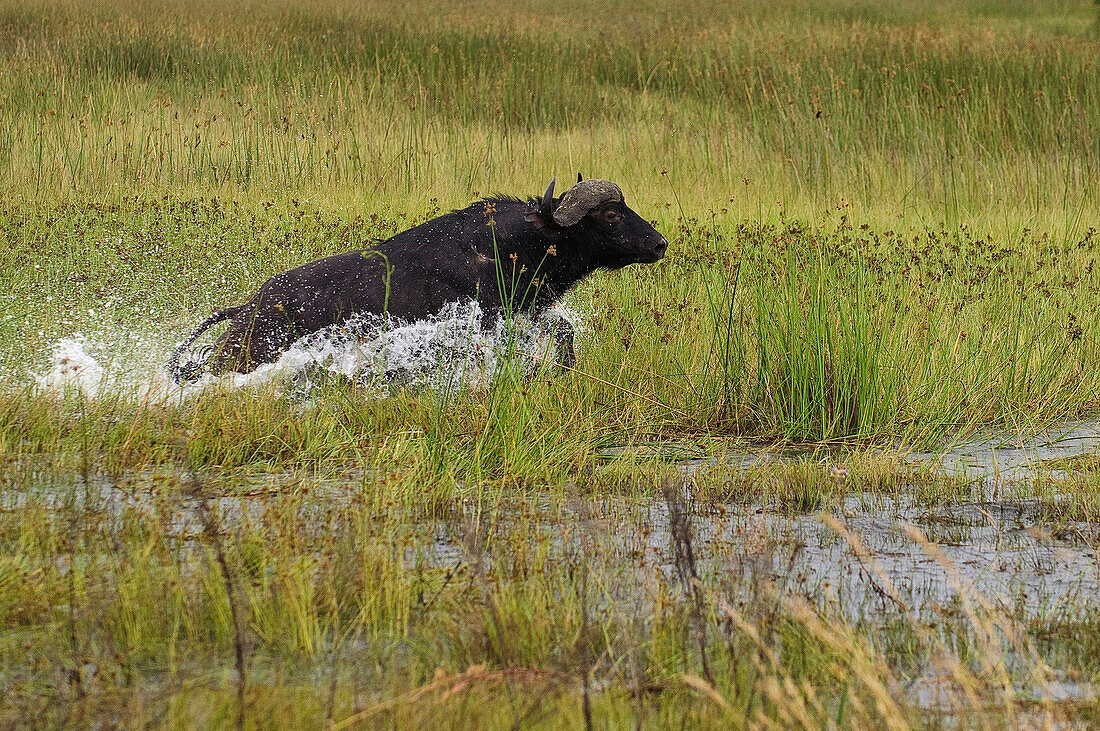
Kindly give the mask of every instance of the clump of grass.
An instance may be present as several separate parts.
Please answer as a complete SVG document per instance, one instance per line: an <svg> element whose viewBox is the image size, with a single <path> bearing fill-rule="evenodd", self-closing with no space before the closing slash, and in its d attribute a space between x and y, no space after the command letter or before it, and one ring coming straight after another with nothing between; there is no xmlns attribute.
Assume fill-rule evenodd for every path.
<svg viewBox="0 0 1100 731"><path fill-rule="evenodd" d="M807 230L795 223L782 227L740 228L717 267L702 268L709 304L702 333L710 338L710 352L692 385L700 402L714 409L710 418L742 432L758 429L796 441L863 438L890 433L921 441L939 441L945 433L982 423L1028 421L1041 414L1068 414L1090 408L1093 386L1080 387L1097 342L1081 330L1077 294L1091 291L1093 233L1087 233L1072 247L1048 246L1049 239L1027 237L1016 246L993 249L991 239L976 239L966 230L907 237L842 223L833 231Z"/></svg>

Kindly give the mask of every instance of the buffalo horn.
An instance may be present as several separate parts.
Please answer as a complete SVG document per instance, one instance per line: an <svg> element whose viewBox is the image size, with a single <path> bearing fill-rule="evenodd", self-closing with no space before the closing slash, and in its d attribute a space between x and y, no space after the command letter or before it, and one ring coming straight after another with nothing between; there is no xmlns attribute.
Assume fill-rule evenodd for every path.
<svg viewBox="0 0 1100 731"><path fill-rule="evenodd" d="M591 179L579 182L562 196L558 206L552 215L556 224L562 227L572 226L579 222L588 212L605 203L612 201L625 201L621 189L615 184L606 180Z"/></svg>
<svg viewBox="0 0 1100 731"><path fill-rule="evenodd" d="M541 211L544 215L550 215L551 213L553 198L553 194L556 180L556 176L551 178L551 180L542 198L540 207Z"/></svg>

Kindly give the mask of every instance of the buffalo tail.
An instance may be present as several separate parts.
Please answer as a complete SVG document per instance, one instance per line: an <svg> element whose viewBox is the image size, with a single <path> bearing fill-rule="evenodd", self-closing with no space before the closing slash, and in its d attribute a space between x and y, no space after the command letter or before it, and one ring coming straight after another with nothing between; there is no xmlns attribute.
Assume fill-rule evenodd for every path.
<svg viewBox="0 0 1100 731"><path fill-rule="evenodd" d="M244 307L244 305L221 310L210 316L197 327L186 340L179 344L168 361L167 367L171 374L174 382L178 384L183 382L193 376L207 364L205 359L200 363L189 364L184 368L179 368L179 361L182 355L208 328L217 323L236 316Z"/></svg>

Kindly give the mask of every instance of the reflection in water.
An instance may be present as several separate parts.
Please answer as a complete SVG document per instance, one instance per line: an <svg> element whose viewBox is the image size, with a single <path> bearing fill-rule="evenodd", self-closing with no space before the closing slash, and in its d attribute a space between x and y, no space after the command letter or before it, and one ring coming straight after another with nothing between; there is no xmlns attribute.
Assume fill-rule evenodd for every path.
<svg viewBox="0 0 1100 731"><path fill-rule="evenodd" d="M1036 614L1073 610L1100 598L1100 560L1094 547L1100 540L1100 525L1056 516L1057 501L1032 499L993 499L975 502L928 505L906 494L851 493L822 513L773 512L760 504L721 504L693 499L690 476L678 491L693 534L700 575L736 595L767 582L843 609L853 620L898 601L916 613L934 612L954 601L961 591L976 593L994 606ZM612 496L587 498L548 491L504 499L492 506L500 531L524 530L534 549L567 552L575 549L576 531L562 531L562 526L599 526L599 559L622 570L614 582L623 601L644 601L646 583L655 573L674 577L669 506L663 497L641 500ZM157 491L155 476L128 479L123 486L104 476L94 480L91 491L56 484L56 476L43 475L40 484L0 485L0 509L13 510L32 500L50 509L67 509L87 498L95 501L105 520L122 522L126 513L158 513L159 522L184 541L201 533L198 499L174 489L168 497ZM326 481L285 474L231 480L229 495L211 499L228 527L241 523L263 525L267 511L286 493L307 484L309 499L300 502L301 526L320 539L355 499L368 476L361 472ZM418 548L419 560L448 565L463 561L467 550L461 531L465 515L435 520L419 517L411 507L406 519L425 540ZM894 600L882 596L883 583L897 587ZM857 550L843 532L857 539L864 550ZM485 510L464 504L461 510Z"/></svg>

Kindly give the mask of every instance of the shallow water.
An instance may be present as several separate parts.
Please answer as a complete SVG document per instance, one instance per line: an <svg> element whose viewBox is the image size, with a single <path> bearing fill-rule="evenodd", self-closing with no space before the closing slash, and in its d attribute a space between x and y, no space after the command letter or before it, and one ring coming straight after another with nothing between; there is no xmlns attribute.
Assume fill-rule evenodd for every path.
<svg viewBox="0 0 1100 731"><path fill-rule="evenodd" d="M761 506L732 510L732 517L695 516L697 536L729 554L752 555L752 535L764 535L777 546L769 555L766 551L753 558L767 567L783 566L783 575L773 571L772 581L799 576L804 588L841 606L858 609L851 618L859 618L867 602L876 599L894 605L894 598L913 610L935 609L970 594L1006 611L1022 609L1035 616L1100 603L1100 525L1056 517L1062 488L1073 489L1062 470L1050 468L1048 462L1089 454L1100 445L1100 419L1053 425L1035 435L981 434L936 452L906 452L899 455L906 464L924 466L941 475L968 481L980 501L928 505L912 497L849 494L830 514L867 549L860 553L819 515L784 515ZM746 470L773 460L807 460L806 450L770 450L729 455L725 459ZM668 512L660 505L653 505L656 542L667 541ZM1043 500L1012 497L1029 494L1028 486L1040 478L1050 482L1051 490ZM686 464L689 473L706 464L696 459Z"/></svg>
<svg viewBox="0 0 1100 731"><path fill-rule="evenodd" d="M899 609L927 615L965 596L1003 610L1038 617L1100 604L1100 524L1053 518L1051 500L1005 499L928 506L906 496L852 493L826 512L805 514L774 512L761 505L721 505L693 500L687 481L670 503L662 497L641 501L612 496L563 498L550 492L510 498L490 507L464 503L461 514L447 520L409 519L426 542L412 549L423 560L445 566L469 560L467 527L474 513L493 512L500 531L534 525L531 542L551 544L554 551L577 551L585 526L597 539L598 561L616 569L620 599L637 602L646 595L646 584L656 571L673 584L677 569L672 549L672 510L682 511L691 530L699 575L729 589L731 600L767 582L842 610L853 621L874 612ZM189 474L177 477L179 487L167 492L157 486L164 476L134 475L121 484L107 477L94 478L88 491L76 476L65 484L48 472L0 485L0 509L11 511L32 500L54 511L90 503L107 526L134 512L157 516L170 533L187 541L203 532L200 493L216 495L207 502L230 528L243 522L260 526L281 497L304 487L308 494L297 508L303 530L319 538L354 500L365 477L361 472L323 480L287 473L233 479L231 485L214 484L191 494ZM864 547L858 550L835 526L847 531Z"/></svg>
<svg viewBox="0 0 1100 731"><path fill-rule="evenodd" d="M680 447L658 450L660 457L683 459L685 479L675 499L691 525L700 574L731 587L753 587L767 581L842 609L854 620L871 611L901 608L923 614L971 595L995 607L1039 616L1100 603L1100 525L1058 517L1059 487L1073 488L1062 472L1047 467L1046 462L1086 454L1100 446L1100 420L1052 426L1035 436L982 435L939 452L900 454L900 460L971 481L976 501L928 504L904 493L889 495L851 492L821 515L776 511L763 504L716 504L693 498L690 477L706 463ZM674 576L670 507L666 499L633 500L605 497L562 504L560 494L545 493L509 498L500 509L500 523L535 520L544 536L566 550L560 529L584 519L601 525L600 559L632 569L619 578L624 601L645 595L630 574ZM0 507L12 511L30 499L57 511L92 494L103 514L120 519L128 511L159 512L172 532L185 539L201 533L200 499L178 488L168 500L156 485L164 476L134 475L119 483L107 477L95 477L89 493L77 477L27 470L0 472ZM285 473L247 478L226 476L228 496L210 502L231 523L260 522L280 491L308 483L311 530L324 531L326 516L346 507L365 477L361 472L327 480ZM433 540L418 549L430 561L452 564L469 558L454 521L422 522L418 529ZM768 461L812 459L806 451L768 448L725 457L742 469L766 468ZM290 353L271 367L301 373L304 365L289 365L300 353ZM1043 499L1026 498L1029 483L1044 479ZM858 551L829 521L842 525L864 548ZM83 374L98 379L98 389L107 384L105 373L90 366ZM421 345L433 339L424 327L415 335ZM174 475L176 485L190 485L191 475ZM61 358L75 358L74 351L65 350Z"/></svg>
<svg viewBox="0 0 1100 731"><path fill-rule="evenodd" d="M967 478L978 482L992 494L1000 487L1017 482L1034 479L1043 472L1052 472L1043 463L1088 454L1100 446L1100 419L1052 425L1036 435L1014 435L1001 432L992 432L975 436L936 452L914 452L906 455L907 461L932 465L949 475Z"/></svg>
<svg viewBox="0 0 1100 731"><path fill-rule="evenodd" d="M737 611L753 611L766 596L797 597L860 626L899 617L933 626L947 615L961 615L969 605L1023 622L1091 617L1100 609L1100 524L1050 519L1048 500L1000 499L928 506L906 496L851 493L825 514L790 514L770 511L762 505L713 504L692 498L690 478L663 497L641 500L615 495L594 497L545 491L480 503L473 499L457 505L446 519L428 519L397 508L404 538L381 538L380 550L391 551L391 540L410 571L417 565L476 572L496 560L513 560L514 551L562 562L580 561L599 590L592 599L598 609L611 607L644 620L673 593L684 591L684 566L674 543L676 515L689 527L696 571L704 586ZM361 508L362 487L371 477L359 470L328 478L293 472L244 476L132 475L121 481L99 475L85 486L79 477L24 469L16 480L11 469L0 472L0 511L12 512L32 503L54 512L87 510L101 529L123 531L137 514L155 519L178 547L177 561L203 561L204 508L216 513L222 531L259 530L277 521L286 528L288 510L306 551L338 535L347 513ZM1055 676L1041 687L1029 684L1026 661L1006 653L1023 664L1019 692L1035 698L1095 699L1099 691L1091 683ZM920 707L941 708L958 693L953 681L930 670L906 691ZM1059 457L1087 448L1088 438L1059 450ZM1030 440L1010 448L1010 452L1033 450ZM1090 434L1094 427L1082 425L1065 433ZM1051 447L1041 440L1033 446L1045 455ZM1020 454L1011 454L1021 464L1031 464Z"/></svg>

